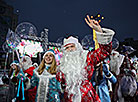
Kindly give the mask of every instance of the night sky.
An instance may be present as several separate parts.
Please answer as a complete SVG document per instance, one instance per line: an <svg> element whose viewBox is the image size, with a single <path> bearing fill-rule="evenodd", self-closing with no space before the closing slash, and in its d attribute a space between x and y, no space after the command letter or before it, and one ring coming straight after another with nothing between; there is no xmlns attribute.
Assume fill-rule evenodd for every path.
<svg viewBox="0 0 138 102"><path fill-rule="evenodd" d="M51 41L55 41L60 37L64 36L67 34L69 34L77 36L81 39L86 35L90 34L91 30L87 25L84 20L87 14L92 15L96 15L98 12L106 18L102 21L101 26L104 27L113 29L116 33L115 37L120 41L122 41L126 38L130 37L136 39L134 40L138 40L138 25L137 27L138 19L138 0L5 0L8 4L13 6L15 10L15 12L19 10L18 15L19 13L19 23L24 22L29 22L35 25L37 28L39 35L43 28L48 28L49 30L49 40Z"/></svg>

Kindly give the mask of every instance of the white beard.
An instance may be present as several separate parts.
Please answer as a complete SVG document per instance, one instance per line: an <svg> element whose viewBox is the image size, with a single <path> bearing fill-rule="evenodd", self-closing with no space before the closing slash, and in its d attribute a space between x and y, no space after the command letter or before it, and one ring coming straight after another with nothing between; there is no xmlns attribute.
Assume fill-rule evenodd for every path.
<svg viewBox="0 0 138 102"><path fill-rule="evenodd" d="M24 71L28 69L32 66L32 61L30 57L26 56L25 56L23 57L22 57L20 61L21 61L21 66ZM26 61L24 61L25 58Z"/></svg>
<svg viewBox="0 0 138 102"><path fill-rule="evenodd" d="M72 52L64 52L63 55L62 59L60 60L60 64L59 66L60 70L64 73L66 82L67 83L66 90L70 96L70 94L72 94L76 95L80 92L80 86L81 82L87 78L87 76L86 72L84 68L86 64L87 53L89 52L85 51L82 52L78 51L74 51ZM76 96L76 97L77 98L79 96ZM76 100L77 102L77 99Z"/></svg>
<svg viewBox="0 0 138 102"><path fill-rule="evenodd" d="M22 66L22 67L24 71L28 69L32 66L32 62L28 61L27 61L23 63Z"/></svg>

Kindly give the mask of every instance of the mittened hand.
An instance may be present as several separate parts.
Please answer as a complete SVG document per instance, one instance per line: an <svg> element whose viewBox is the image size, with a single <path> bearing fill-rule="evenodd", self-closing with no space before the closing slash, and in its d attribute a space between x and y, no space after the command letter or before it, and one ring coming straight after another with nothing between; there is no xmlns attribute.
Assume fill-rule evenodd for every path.
<svg viewBox="0 0 138 102"><path fill-rule="evenodd" d="M109 70L109 65L107 64L103 64L103 70L106 75L109 75L110 71Z"/></svg>

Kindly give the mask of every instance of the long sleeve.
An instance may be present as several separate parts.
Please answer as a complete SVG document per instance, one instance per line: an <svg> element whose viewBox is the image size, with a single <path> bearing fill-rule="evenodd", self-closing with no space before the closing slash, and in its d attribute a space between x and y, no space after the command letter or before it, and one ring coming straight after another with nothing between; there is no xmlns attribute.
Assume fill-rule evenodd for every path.
<svg viewBox="0 0 138 102"><path fill-rule="evenodd" d="M115 76L110 72L108 73L110 73L109 76L106 76L105 74L105 76L110 82L114 84L115 82L116 84L117 80Z"/></svg>
<svg viewBox="0 0 138 102"><path fill-rule="evenodd" d="M31 82L31 86L34 87L38 85L39 80L35 73L33 73L33 75L30 81Z"/></svg>
<svg viewBox="0 0 138 102"><path fill-rule="evenodd" d="M66 88L65 87L65 78L64 73L63 73L59 70L58 69L56 76L57 82L58 80L61 84L62 89Z"/></svg>
<svg viewBox="0 0 138 102"><path fill-rule="evenodd" d="M94 66L97 66L95 65L102 61L108 56L109 56L112 50L112 43L111 43L113 35L114 35L114 31L107 29L103 28L104 33L96 32L97 38L99 44L99 48L97 50L88 52L87 57L87 61L86 59L87 65L85 69L87 70L88 74L88 79L91 79L92 73L93 75Z"/></svg>
<svg viewBox="0 0 138 102"><path fill-rule="evenodd" d="M112 84L113 82L113 84L117 82L117 80L115 76L109 71L109 65L107 64L103 64L103 72L106 79L108 79Z"/></svg>
<svg viewBox="0 0 138 102"><path fill-rule="evenodd" d="M33 70L36 68L32 66L30 68L24 71L24 72L29 79L31 79L31 78L33 75Z"/></svg>
<svg viewBox="0 0 138 102"><path fill-rule="evenodd" d="M31 79L26 77L28 81L24 84L26 84L26 89L34 88L34 87L38 85L39 80L34 71L33 70L33 74Z"/></svg>
<svg viewBox="0 0 138 102"><path fill-rule="evenodd" d="M108 56L110 55L111 51L111 46L112 44L111 43L107 45L101 45L99 46L101 47L96 50L92 52L88 52L87 58L86 63L87 61L87 65L86 69L88 73L88 79L91 79L92 73L93 75L94 66L97 66L95 65L102 61Z"/></svg>
<svg viewBox="0 0 138 102"><path fill-rule="evenodd" d="M110 44L104 45L100 45L102 44L98 45L101 47L97 49L98 50L88 52L87 59L88 65L90 65L97 66L95 65L102 61L108 56L110 55L112 48L111 50L112 44L111 42Z"/></svg>
<svg viewBox="0 0 138 102"><path fill-rule="evenodd" d="M59 81L56 81L58 91L61 92L61 85Z"/></svg>

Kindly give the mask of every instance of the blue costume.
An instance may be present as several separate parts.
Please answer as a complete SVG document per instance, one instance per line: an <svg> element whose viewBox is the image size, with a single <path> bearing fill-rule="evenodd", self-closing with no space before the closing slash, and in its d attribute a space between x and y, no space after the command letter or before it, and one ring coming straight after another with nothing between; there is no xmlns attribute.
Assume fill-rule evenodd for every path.
<svg viewBox="0 0 138 102"><path fill-rule="evenodd" d="M31 85L32 87L37 86L37 92L35 101L38 102L60 102L60 96L59 96L61 91L61 87L60 84L56 79L56 75L52 75L47 71L48 67L46 67L41 75L39 75L39 72L38 74L37 69L34 70L33 75L31 79Z"/></svg>
<svg viewBox="0 0 138 102"><path fill-rule="evenodd" d="M98 84L96 83L94 78L96 75L96 71L94 71L93 76L91 80L92 83L94 87L98 88L98 94L100 98L101 102L111 102L111 101L108 88L107 84L107 80L108 80L112 83L116 83L117 81L116 77L111 73L107 67L108 65L107 64L103 64L103 71L102 75L103 73L103 77L100 81L98 77L97 81L98 79Z"/></svg>

